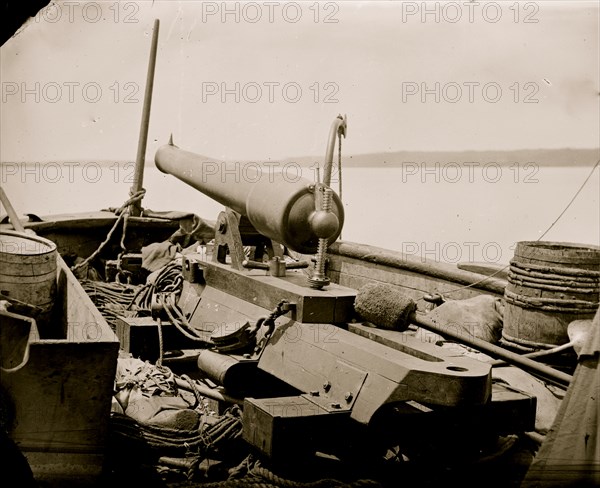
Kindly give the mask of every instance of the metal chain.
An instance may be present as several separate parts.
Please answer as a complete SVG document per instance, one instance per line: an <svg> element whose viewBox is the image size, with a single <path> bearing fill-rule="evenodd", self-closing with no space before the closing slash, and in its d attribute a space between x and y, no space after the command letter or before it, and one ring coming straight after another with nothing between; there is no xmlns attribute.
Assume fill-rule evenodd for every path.
<svg viewBox="0 0 600 488"><path fill-rule="evenodd" d="M271 313L266 317L260 318L257 322L256 327L253 333L256 334L260 328L265 325L270 327L261 340L254 349L254 354L259 354L267 344L274 331L276 319L285 314L291 309L289 300L282 299L277 305Z"/></svg>

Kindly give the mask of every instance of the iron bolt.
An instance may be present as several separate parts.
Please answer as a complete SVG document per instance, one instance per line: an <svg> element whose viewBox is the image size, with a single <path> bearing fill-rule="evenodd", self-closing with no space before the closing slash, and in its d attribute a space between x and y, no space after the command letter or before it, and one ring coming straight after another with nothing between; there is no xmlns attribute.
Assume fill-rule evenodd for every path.
<svg viewBox="0 0 600 488"><path fill-rule="evenodd" d="M330 382L329 381L325 381L327 382L323 383L323 390L324 388L325 392L328 392L330 390L331 386Z"/></svg>
<svg viewBox="0 0 600 488"><path fill-rule="evenodd" d="M313 391L310 391L310 395L313 396L319 396L319 391L315 390L311 390Z"/></svg>
<svg viewBox="0 0 600 488"><path fill-rule="evenodd" d="M351 392L347 392L344 397L347 402L351 402L353 398L353 394Z"/></svg>
<svg viewBox="0 0 600 488"><path fill-rule="evenodd" d="M338 403L332 403L330 404L331 408L337 409L341 409L341 405Z"/></svg>

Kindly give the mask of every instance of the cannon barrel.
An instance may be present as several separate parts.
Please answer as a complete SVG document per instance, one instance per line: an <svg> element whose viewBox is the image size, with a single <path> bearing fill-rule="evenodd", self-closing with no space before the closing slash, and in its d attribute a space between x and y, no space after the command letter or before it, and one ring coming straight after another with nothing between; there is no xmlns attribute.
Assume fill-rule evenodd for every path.
<svg viewBox="0 0 600 488"><path fill-rule="evenodd" d="M158 149L155 156L156 165L161 172L172 175L220 203L245 216L259 233L299 253L312 254L317 252L319 237L325 237L331 245L341 233L344 219L343 205L337 194L333 193L332 203L330 211L338 219L323 219L323 212L319 212L320 208L315 208L315 184L295 173L291 174L285 171L276 171L271 167L266 168L254 163L242 164L238 163L232 164L216 162L202 156L183 150L172 144L167 144ZM328 229L324 233L323 226L326 220Z"/></svg>

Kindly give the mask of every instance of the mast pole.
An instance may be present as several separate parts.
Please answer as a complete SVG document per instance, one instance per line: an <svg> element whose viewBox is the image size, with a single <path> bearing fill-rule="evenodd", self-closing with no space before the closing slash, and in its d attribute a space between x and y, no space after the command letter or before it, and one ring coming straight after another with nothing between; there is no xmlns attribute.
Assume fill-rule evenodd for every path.
<svg viewBox="0 0 600 488"><path fill-rule="evenodd" d="M134 195L143 189L143 179L148 133L154 78L159 28L159 19L155 19L154 24L152 42L148 66L147 76L142 117L140 129L135 169L133 185L130 191L130 195ZM130 216L141 216L141 199L130 204Z"/></svg>
<svg viewBox="0 0 600 488"><path fill-rule="evenodd" d="M11 203L3 188L0 186L0 201L5 208L8 216L12 224L14 229L18 232L25 232L25 229Z"/></svg>

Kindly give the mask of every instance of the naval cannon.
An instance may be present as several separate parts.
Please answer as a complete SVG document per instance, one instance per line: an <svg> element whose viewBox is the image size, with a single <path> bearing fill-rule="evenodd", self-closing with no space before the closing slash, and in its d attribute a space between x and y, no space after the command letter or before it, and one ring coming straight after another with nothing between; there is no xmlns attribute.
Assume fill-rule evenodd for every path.
<svg viewBox="0 0 600 488"><path fill-rule="evenodd" d="M157 167L226 206L218 216L211 258L206 253L186 254L182 262L183 288L177 304L187 325L210 346L200 351L196 364L204 375L222 387L228 395L244 397L244 439L268 456L300 449L313 450L333 439L344 445L353 444L345 436L350 425L368 429L378 426L382 412L403 412L410 421L401 425L404 435L418 423L433 429L448 419L448 412L461 412L460 418L478 432L493 414L495 429L532 428L536 400L512 391L503 397L511 404L511 411L492 402L491 366L406 335L392 335L362 322L355 309L358 291L329 281L325 271L327 246L340 236L345 214L340 199L327 184L270 172L262 174L256 165L240 173L240 167L228 168L170 144L158 149L155 158ZM291 389L255 390L255 372L274 378ZM289 250L305 255L316 254L312 271L303 271L312 264L290 258ZM415 413L427 421L415 422ZM386 424L386 434L396 431Z"/></svg>
<svg viewBox="0 0 600 488"><path fill-rule="evenodd" d="M242 268L267 268L273 276L284 276L286 269L308 267L308 263L287 263L281 259L284 249L304 254L317 253L315 265L309 284L319 290L330 283L324 271L327 245L335 241L341 233L344 217L344 210L340 198L326 184L312 183L298 175L289 175L284 171L265 171L257 164L229 166L225 163L215 163L193 153L179 149L171 143L157 150L155 161L159 170L174 176L225 206L226 210L217 219L214 260L224 263L228 252L233 267L238 270ZM252 243L252 236L266 242L271 261L267 264L254 260L245 259L241 244ZM237 232L240 227L246 231L241 234ZM261 258L262 252L255 253Z"/></svg>
<svg viewBox="0 0 600 488"><path fill-rule="evenodd" d="M327 190L326 186L313 183L298 175L291 175L286 172L263 169L257 164L248 164L241 167L239 163L231 165L209 161L201 156L180 149L171 143L158 149L155 158L156 165L161 171L172 175L246 218L259 233L297 252L311 254L317 251L319 238L326 237L330 243L335 241L341 232L344 218L343 206L337 194L332 192L331 203L328 209L323 210L320 205Z"/></svg>

